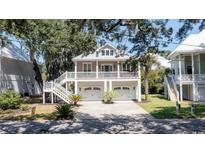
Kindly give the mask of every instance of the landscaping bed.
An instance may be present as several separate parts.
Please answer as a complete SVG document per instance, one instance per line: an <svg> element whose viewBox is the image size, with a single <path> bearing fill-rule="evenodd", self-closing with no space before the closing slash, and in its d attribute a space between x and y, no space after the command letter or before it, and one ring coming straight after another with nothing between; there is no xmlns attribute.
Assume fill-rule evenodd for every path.
<svg viewBox="0 0 205 154"><path fill-rule="evenodd" d="M159 95L157 94L155 95L150 95L149 97L149 101L140 103L139 104L142 108L148 112L153 116L156 118L162 119L181 118L185 119L188 118L205 118L205 104L198 105L195 110L194 113L196 115L192 115L191 112L191 108L188 101L181 102L181 108L178 116L176 113L176 106L175 102L165 99L163 95Z"/></svg>
<svg viewBox="0 0 205 154"><path fill-rule="evenodd" d="M57 120L59 119L57 114L56 111L56 105L58 104L37 104L33 103L35 104L28 104L28 108L26 110L18 109L12 110L8 110L0 112L0 120L39 120L37 121L46 120ZM78 107L77 106L73 106L72 109L73 113L75 113L78 109ZM35 107L35 112L36 113L32 114L32 108Z"/></svg>

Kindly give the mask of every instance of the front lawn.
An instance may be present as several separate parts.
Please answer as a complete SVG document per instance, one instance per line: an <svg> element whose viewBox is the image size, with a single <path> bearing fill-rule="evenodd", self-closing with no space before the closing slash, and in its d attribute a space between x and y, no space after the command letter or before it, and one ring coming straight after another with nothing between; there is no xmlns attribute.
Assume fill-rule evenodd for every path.
<svg viewBox="0 0 205 154"><path fill-rule="evenodd" d="M176 115L176 109L175 102L170 101L166 99L165 99L163 95L159 95L155 94L157 95L150 95L149 97L149 101L140 103L139 104L142 108L148 112L153 116L156 118L162 119L166 118L170 119L168 118L201 118L205 117L205 104L203 105L198 105L194 111L195 115L196 116L192 116L190 110L190 106L188 101L182 102L181 105L180 115Z"/></svg>

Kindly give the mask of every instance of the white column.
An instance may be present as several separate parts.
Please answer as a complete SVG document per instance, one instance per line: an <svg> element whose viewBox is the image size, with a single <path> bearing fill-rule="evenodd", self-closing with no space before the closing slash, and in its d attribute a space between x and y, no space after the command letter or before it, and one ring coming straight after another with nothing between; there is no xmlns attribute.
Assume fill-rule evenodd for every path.
<svg viewBox="0 0 205 154"><path fill-rule="evenodd" d="M98 78L98 76L99 68L98 61L96 61L96 78Z"/></svg>
<svg viewBox="0 0 205 154"><path fill-rule="evenodd" d="M109 91L112 91L112 81L110 79L109 84Z"/></svg>
<svg viewBox="0 0 205 154"><path fill-rule="evenodd" d="M78 84L76 80L75 83L75 89L74 93L77 94L78 94Z"/></svg>
<svg viewBox="0 0 205 154"><path fill-rule="evenodd" d="M141 80L139 79L136 84L136 89L135 87L136 93L136 99L139 101L137 102L141 102Z"/></svg>
<svg viewBox="0 0 205 154"><path fill-rule="evenodd" d="M45 104L45 92L43 92L43 104Z"/></svg>
<svg viewBox="0 0 205 154"><path fill-rule="evenodd" d="M194 81L194 71L195 73L194 66L194 56L192 52L191 56L192 68L192 81Z"/></svg>
<svg viewBox="0 0 205 154"><path fill-rule="evenodd" d="M107 92L107 81L104 81L104 92Z"/></svg>
<svg viewBox="0 0 205 154"><path fill-rule="evenodd" d="M199 75L201 74L201 70L200 59L200 53L198 56L198 63Z"/></svg>
<svg viewBox="0 0 205 154"><path fill-rule="evenodd" d="M180 92L180 101L184 100L183 99L183 95L182 86L182 80L181 67L181 55L179 55L179 60L178 58L179 66L179 78Z"/></svg>
<svg viewBox="0 0 205 154"><path fill-rule="evenodd" d="M140 62L138 62L138 76L141 80L141 71Z"/></svg>
<svg viewBox="0 0 205 154"><path fill-rule="evenodd" d="M120 77L120 62L118 60L117 65L117 73L119 79Z"/></svg>
<svg viewBox="0 0 205 154"><path fill-rule="evenodd" d="M195 80L194 76L195 78L194 74L195 70L194 69L194 56L192 52L191 56L192 66L192 83L193 81L192 85L193 89L192 87L193 91L193 101L195 101L195 95L196 97L195 90Z"/></svg>
<svg viewBox="0 0 205 154"><path fill-rule="evenodd" d="M77 79L77 61L75 61L75 79Z"/></svg>
<svg viewBox="0 0 205 154"><path fill-rule="evenodd" d="M51 102L53 105L54 101L53 92L51 92Z"/></svg>
<svg viewBox="0 0 205 154"><path fill-rule="evenodd" d="M138 62L138 79L139 77L138 82L138 87L137 85L138 89L137 87L136 89L138 93L138 102L141 102L141 71L140 62Z"/></svg>

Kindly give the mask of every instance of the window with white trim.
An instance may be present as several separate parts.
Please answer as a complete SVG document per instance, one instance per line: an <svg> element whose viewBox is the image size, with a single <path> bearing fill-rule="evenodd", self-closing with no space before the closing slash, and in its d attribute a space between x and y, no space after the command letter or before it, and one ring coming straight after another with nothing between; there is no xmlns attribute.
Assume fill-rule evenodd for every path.
<svg viewBox="0 0 205 154"><path fill-rule="evenodd" d="M92 67L91 63L84 63L83 66L83 71L86 72L91 72L92 71Z"/></svg>
<svg viewBox="0 0 205 154"><path fill-rule="evenodd" d="M104 49L106 50L101 50L102 57L103 56L113 56L114 54L114 50Z"/></svg>
<svg viewBox="0 0 205 154"><path fill-rule="evenodd" d="M109 52L111 51L107 50L106 51L106 56L109 56Z"/></svg>
<svg viewBox="0 0 205 154"><path fill-rule="evenodd" d="M131 66L129 64L123 63L123 71L131 71Z"/></svg>
<svg viewBox="0 0 205 154"><path fill-rule="evenodd" d="M113 56L114 55L114 51L112 50L110 50L110 56Z"/></svg>
<svg viewBox="0 0 205 154"><path fill-rule="evenodd" d="M106 55L105 54L105 50L102 50L102 56Z"/></svg>

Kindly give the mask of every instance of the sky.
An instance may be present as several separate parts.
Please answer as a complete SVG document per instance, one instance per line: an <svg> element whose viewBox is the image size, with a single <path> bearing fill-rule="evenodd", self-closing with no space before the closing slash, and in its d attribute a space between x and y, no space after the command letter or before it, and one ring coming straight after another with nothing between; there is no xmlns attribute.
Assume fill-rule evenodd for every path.
<svg viewBox="0 0 205 154"><path fill-rule="evenodd" d="M175 36L177 32L182 25L182 24L178 22L178 19L170 19L167 24L168 27L172 27L173 28L173 32L172 36L173 40L172 42L175 42L172 44L171 42L168 46L168 47L163 48L163 50L174 51L175 49L178 45L176 44L175 43L179 43L179 40L175 38ZM199 31L197 27L196 26L193 30L188 33L188 35L198 33ZM125 41L121 43L124 44L129 48L127 50L131 49L132 45L131 43ZM117 46L117 42L109 42L111 43L115 46Z"/></svg>

